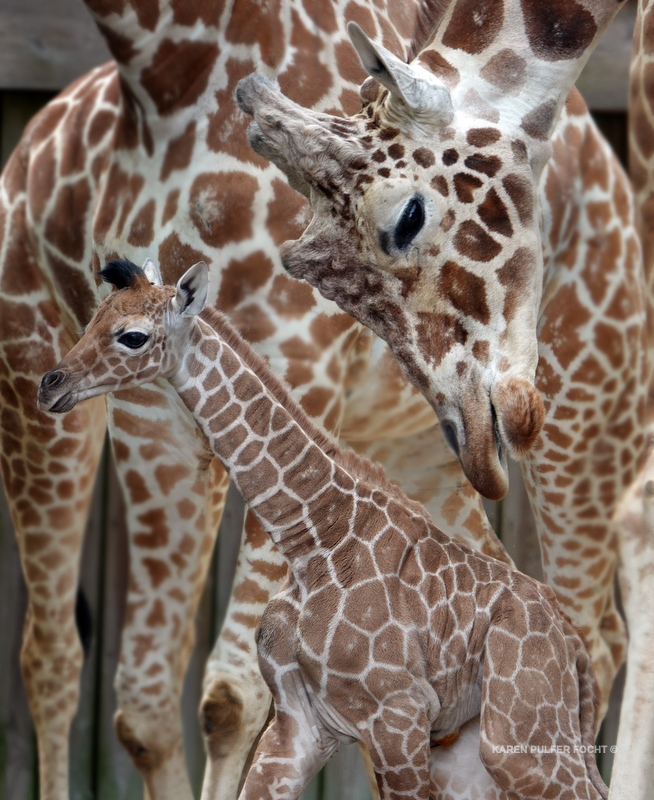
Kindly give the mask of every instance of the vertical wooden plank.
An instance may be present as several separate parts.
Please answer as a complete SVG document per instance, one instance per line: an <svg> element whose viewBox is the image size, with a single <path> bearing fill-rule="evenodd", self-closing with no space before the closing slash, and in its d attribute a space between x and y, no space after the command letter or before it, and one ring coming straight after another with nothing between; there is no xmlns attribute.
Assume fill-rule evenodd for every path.
<svg viewBox="0 0 654 800"><path fill-rule="evenodd" d="M103 500L106 477L107 449L106 444L98 472L81 556L79 590L83 597L81 613L78 613L78 628L85 650L85 658L80 685L80 698L78 712L73 722L70 740L70 800L93 800L95 789L95 742L98 719L97 699L98 693L98 664L100 652L103 597L102 565L103 561ZM80 598L78 593L78 609L80 604Z"/></svg>
<svg viewBox="0 0 654 800"><path fill-rule="evenodd" d="M366 772L358 745L351 744L341 746L339 750L323 769L323 776L321 800L370 800L371 795Z"/></svg>
<svg viewBox="0 0 654 800"><path fill-rule="evenodd" d="M522 476L520 464L509 460L509 492L502 502L499 511L499 536L519 570L539 580L543 579L540 549L536 529L535 522Z"/></svg>
<svg viewBox="0 0 654 800"><path fill-rule="evenodd" d="M97 714L95 756L96 760L95 793L96 800L143 800L143 784L127 753L119 743L114 733L113 718L116 708L116 700L113 683L119 658L120 639L124 615L128 573L128 548L124 504L121 491L112 461L108 459L107 478L102 500L103 536L103 568L102 609L100 618L99 647Z"/></svg>

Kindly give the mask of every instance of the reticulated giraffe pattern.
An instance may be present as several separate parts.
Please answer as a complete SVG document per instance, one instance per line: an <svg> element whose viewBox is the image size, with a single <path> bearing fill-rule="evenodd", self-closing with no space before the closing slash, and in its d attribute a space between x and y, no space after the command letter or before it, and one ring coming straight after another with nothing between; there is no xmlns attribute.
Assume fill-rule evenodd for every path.
<svg viewBox="0 0 654 800"><path fill-rule="evenodd" d="M81 400L162 377L168 379L291 569L283 589L266 607L257 635L260 666L275 699L275 717L261 740L241 795L242 800L294 800L342 740L363 740L371 756L382 799L427 798L439 789L430 779L440 750L431 744L458 734L461 726L480 715L479 757L496 786L514 798L568 797L589 800L608 796L594 760L596 687L590 658L579 632L561 611L551 589L448 537L433 524L425 508L407 498L376 468L322 435L233 328L215 312L196 322L207 296L208 270L201 261L180 278L176 289L151 285L146 274L128 262L112 262L100 273L119 290L105 300L80 341L43 380L38 393L41 409L68 412Z"/></svg>
<svg viewBox="0 0 654 800"><path fill-rule="evenodd" d="M450 3L434 39L409 65L351 25L351 38L371 78L362 88L363 111L345 121L299 107L261 75L242 80L237 95L242 108L254 118L248 134L254 150L274 161L310 201L315 215L301 239L283 244L282 256L289 273L306 280L385 339L408 377L430 401L469 480L491 498L506 491L505 457L523 457L523 472L538 523L546 578L589 639L603 697L624 654L623 630L608 577L616 568L620 546L613 518L620 498L642 462L648 365L644 344L648 299L628 182L599 165L597 138L577 129L575 117L583 110L574 91L566 97L588 53L617 8L616 3L487 3L473 14L467 2ZM583 207L569 208L572 185L593 187ZM632 651L632 677L647 668L646 648ZM647 611L634 605L628 624L639 631ZM623 561L622 581L628 587L636 565ZM566 168L576 175L567 189L559 182ZM633 745L646 760L650 748L643 739ZM634 712L627 702L624 720ZM567 146L579 147L571 159Z"/></svg>
<svg viewBox="0 0 654 800"><path fill-rule="evenodd" d="M114 255L159 258L166 280L174 280L193 259L205 258L216 278L211 298L266 359L312 419L388 465L389 476L426 504L441 526L490 554L506 559L486 520L481 502L444 440L430 408L401 373L387 348L351 319L283 272L277 250L285 240L299 236L310 217L306 203L244 142L247 122L232 99L238 80L256 69L273 78L293 100L322 112L354 113L360 107L357 86L364 76L345 34L346 23L354 20L401 57L411 58L432 35L442 15L437 4L375 2L185 3L88 2L117 62L88 74L36 117L4 172L0 197L0 389L2 400L0 458L31 599L22 662L38 736L42 797L67 797L67 733L76 707L81 654L72 619L81 539L107 417L102 401L91 401L60 420L34 410L37 379L72 346L98 303L96 270ZM539 389L545 398L547 440L535 443L547 457L531 470L548 579L591 643L605 701L614 667L623 659L624 635L612 601L614 539L608 519L621 486L634 476L631 425L640 392L633 341L638 340L637 273L627 183L575 94L561 118L541 185L549 305L540 319ZM117 730L155 797L191 798L184 765L178 703L193 636L191 625L220 516L227 480L186 411L164 383L110 396L108 422L117 468L127 502L131 577L117 691ZM202 714L209 757L205 794L232 797L251 741L268 713L269 695L254 665L253 635L261 613L284 575L284 564L249 514L227 623L208 668ZM621 425L619 447L604 435ZM609 355L597 355L597 341L611 342Z"/></svg>
<svg viewBox="0 0 654 800"><path fill-rule="evenodd" d="M437 506L451 496L450 520L487 550L505 558L484 517L480 501L458 471L423 400L398 377L390 356L377 348L373 360L369 334L312 291L286 277L278 260L278 244L303 229L309 213L278 173L250 151L243 134L247 123L232 98L237 81L256 67L277 75L298 100L325 110L355 110L360 72L344 32L348 19L366 20L393 46L409 50L412 39L426 36L435 22L410 1L387 9L377 3L195 4L168 2L145 5L118 1L88 4L118 63L94 70L57 98L32 122L3 174L1 258L2 467L31 601L21 662L38 737L42 798L67 797L68 731L77 703L81 653L72 618L82 533L107 420L103 402L90 403L60 422L34 411L37 377L71 347L99 301L94 271L112 255L159 256L165 275L175 278L191 257L204 257L218 278L213 300L269 360L311 417L331 431L357 436L361 447L375 438L379 413L348 419L344 393L354 361L358 375L385 385L376 397L396 414L385 435L405 438L393 454L412 462L405 471L407 488ZM130 581L117 690L117 732L144 777L151 797L192 797L183 759L179 702L182 680L193 641L192 621L207 568L226 489L226 477L173 393L163 385L109 398L109 432L128 511ZM202 716L208 753L206 793L233 797L249 747L268 714L269 694L257 670L253 635L264 606L284 576L284 564L249 515L228 619L207 671ZM445 480L431 467L432 463L450 465ZM430 428L434 431L418 441L415 433Z"/></svg>

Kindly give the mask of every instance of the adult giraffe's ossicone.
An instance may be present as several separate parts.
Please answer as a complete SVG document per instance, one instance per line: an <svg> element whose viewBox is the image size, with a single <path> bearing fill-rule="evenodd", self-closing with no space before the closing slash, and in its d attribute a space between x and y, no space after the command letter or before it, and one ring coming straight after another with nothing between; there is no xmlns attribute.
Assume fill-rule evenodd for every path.
<svg viewBox="0 0 654 800"><path fill-rule="evenodd" d="M309 111L288 100L272 82L254 74L240 82L236 96L242 109L255 117L247 134L253 150L275 162L311 203L315 216L299 240L283 244L282 259L290 275L304 279L388 342L406 377L422 392L437 413L446 438L472 485L486 498L501 499L508 488L506 455L519 459L534 445L544 422L544 405L534 385L538 356L537 328L544 277L538 191L541 174L551 152L550 140L565 99L592 48L620 4L600 4L592 13L579 4L553 8L547 24L528 2L485 3L466 23L466 3L452 3L434 41L409 65L380 45L373 43L356 23L349 23L349 35L365 69L378 84L363 84L364 111L346 121Z"/></svg>

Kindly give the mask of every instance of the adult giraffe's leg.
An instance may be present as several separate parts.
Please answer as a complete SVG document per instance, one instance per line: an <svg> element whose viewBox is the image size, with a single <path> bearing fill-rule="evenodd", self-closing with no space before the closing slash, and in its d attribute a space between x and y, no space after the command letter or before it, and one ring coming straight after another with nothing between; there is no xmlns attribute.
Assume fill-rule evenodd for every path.
<svg viewBox="0 0 654 800"><path fill-rule="evenodd" d="M45 370L52 368L75 341L59 329L61 321L58 308L40 284L39 274L32 263L26 263L17 282L30 282L30 306L5 292L0 304L0 459L4 483L17 538L28 594L28 606L21 656L21 666L38 742L41 800L63 800L68 797L69 729L77 708L83 655L75 623L75 603L81 547L99 458L104 440L106 415L104 399L90 401L63 417L36 411L36 389Z"/></svg>
<svg viewBox="0 0 654 800"><path fill-rule="evenodd" d="M206 575L229 481L221 465L212 457L196 425L171 388L164 382L114 396L110 402L110 429L116 464L126 499L130 552L130 578L120 660L115 682L118 702L115 724L118 735L144 779L151 800L191 800L192 794L184 758L180 709L183 680L194 642L194 619Z"/></svg>
<svg viewBox="0 0 654 800"><path fill-rule="evenodd" d="M207 761L202 796L203 800L214 800L219 795L227 800L237 796L243 768L253 743L265 724L270 707L271 695L258 667L255 633L266 606L278 590L286 574L286 564L252 513L247 511L231 596L221 633L207 663L200 714L207 753Z"/></svg>
<svg viewBox="0 0 654 800"><path fill-rule="evenodd" d="M652 723L652 708L654 696L654 669L652 663L654 648L654 616L652 612L651 586L654 573L654 457L651 453L644 469L621 503L616 518L621 533L619 577L623 603L629 626L629 640L626 681L623 697L617 750L613 764L610 796L611 800L631 800L648 796L654 783L654 731Z"/></svg>

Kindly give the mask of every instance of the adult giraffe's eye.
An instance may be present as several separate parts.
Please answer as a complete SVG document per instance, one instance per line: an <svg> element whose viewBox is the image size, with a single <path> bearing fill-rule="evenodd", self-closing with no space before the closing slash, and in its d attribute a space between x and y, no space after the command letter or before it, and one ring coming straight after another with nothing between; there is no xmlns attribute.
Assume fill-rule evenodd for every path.
<svg viewBox="0 0 654 800"><path fill-rule="evenodd" d="M409 200L395 229L394 234L394 242L396 247L400 250L404 250L408 247L424 225L425 221L425 215L424 204L422 198L416 195Z"/></svg>
<svg viewBox="0 0 654 800"><path fill-rule="evenodd" d="M138 349L146 343L150 337L145 333L137 331L129 331L120 336L117 341L122 344L132 349Z"/></svg>

